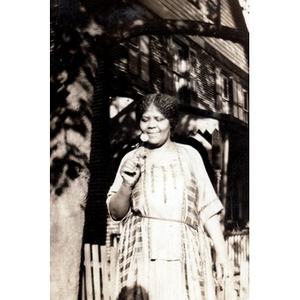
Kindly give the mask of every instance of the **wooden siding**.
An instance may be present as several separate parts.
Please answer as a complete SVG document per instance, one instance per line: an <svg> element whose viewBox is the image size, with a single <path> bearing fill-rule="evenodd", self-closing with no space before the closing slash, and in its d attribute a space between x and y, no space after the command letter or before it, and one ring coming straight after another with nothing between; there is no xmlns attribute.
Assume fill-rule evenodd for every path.
<svg viewBox="0 0 300 300"><path fill-rule="evenodd" d="M166 19L178 19L200 21L208 21L203 13L192 4L188 1L172 0L160 0L156 1L150 0L140 0L144 5L160 17ZM201 37L194 36L190 37L193 41L202 46L206 43L213 47L217 50L228 59L236 65L240 67L243 71L247 73L249 72L247 58L245 52L243 48L240 44L227 41L220 39ZM221 24L227 26L236 27L228 2L230 0L221 0Z"/></svg>
<svg viewBox="0 0 300 300"><path fill-rule="evenodd" d="M162 58L164 54L163 53L163 47L162 38L160 37L155 36L151 36L150 43L150 79L151 77L150 86L151 92L161 92L163 89L163 75L164 77L163 70L163 63Z"/></svg>

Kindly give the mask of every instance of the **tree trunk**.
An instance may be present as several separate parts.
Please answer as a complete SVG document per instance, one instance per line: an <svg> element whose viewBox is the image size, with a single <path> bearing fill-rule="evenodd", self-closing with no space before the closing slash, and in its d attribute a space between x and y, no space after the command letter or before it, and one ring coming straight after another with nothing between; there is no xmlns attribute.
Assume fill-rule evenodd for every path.
<svg viewBox="0 0 300 300"><path fill-rule="evenodd" d="M81 252L84 223L84 215L88 190L89 176L89 162L91 143L91 117L90 110L93 87L82 71L79 71L80 76L71 84L65 87L69 94L65 100L64 105L57 107L52 114L51 123L52 134L51 145L51 195L50 214L51 262L51 299L56 300L77 300L78 294L79 275L81 259Z"/></svg>
<svg viewBox="0 0 300 300"><path fill-rule="evenodd" d="M107 62L104 49L102 49L98 59L98 66L96 74L95 86L92 105L93 115L92 121L93 127L91 141L90 170L91 174L89 183L88 202L86 208L86 214L84 238L84 242L92 244L98 244L103 245L105 244L107 212L105 203L110 182L110 159L111 161L109 134L109 98L107 86L109 87Z"/></svg>
<svg viewBox="0 0 300 300"><path fill-rule="evenodd" d="M77 300L79 281L79 277L81 258L82 239L84 223L84 207L86 199L88 183L88 176L87 172L82 172L79 177L75 179L60 197L53 195L51 202L51 229L50 227L51 247L51 299L56 300Z"/></svg>
<svg viewBox="0 0 300 300"><path fill-rule="evenodd" d="M91 109L95 72L97 65L96 59L91 50L91 40L85 29L85 16L76 14L81 23L76 29L75 24L66 22L66 16L68 16L69 6L63 14L62 7L56 4L53 8L51 27L51 118L50 124L51 134L51 150L50 165L51 169L50 230L50 273L51 287L50 291L52 300L77 300L78 294L82 241L85 218L85 209L87 198L90 173L89 168L89 163L91 147L92 115ZM74 5L70 4L74 11Z"/></svg>

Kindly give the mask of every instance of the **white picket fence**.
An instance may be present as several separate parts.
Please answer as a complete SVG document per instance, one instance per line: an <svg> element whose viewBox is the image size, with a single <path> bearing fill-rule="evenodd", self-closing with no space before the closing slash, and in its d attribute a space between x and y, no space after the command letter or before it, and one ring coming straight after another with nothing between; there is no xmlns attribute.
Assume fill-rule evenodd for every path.
<svg viewBox="0 0 300 300"><path fill-rule="evenodd" d="M227 233L226 238L227 250L229 258L233 263L235 275L233 285L234 289L236 292L236 299L234 296L230 297L218 298L218 300L235 300L235 299L241 300L245 300L249 299L249 230L243 230L241 231L236 231Z"/></svg>
<svg viewBox="0 0 300 300"><path fill-rule="evenodd" d="M249 232L247 231L232 231L234 232L227 233L226 237L227 251L230 259L234 264L235 273L239 273L242 264L249 261Z"/></svg>
<svg viewBox="0 0 300 300"><path fill-rule="evenodd" d="M81 300L112 300L116 278L115 274L117 262L117 248L96 245L84 244L84 270L82 278L82 295ZM249 297L249 234L246 232L235 232L227 235L226 240L229 257L234 264L235 276L233 280L228 280L224 283L223 288L219 287L217 289L217 300L247 300Z"/></svg>
<svg viewBox="0 0 300 300"><path fill-rule="evenodd" d="M109 300L113 299L113 295L115 283L115 275L117 260L117 247L109 247L97 245L84 244L84 269L82 279L82 288L81 293L82 295L81 300Z"/></svg>

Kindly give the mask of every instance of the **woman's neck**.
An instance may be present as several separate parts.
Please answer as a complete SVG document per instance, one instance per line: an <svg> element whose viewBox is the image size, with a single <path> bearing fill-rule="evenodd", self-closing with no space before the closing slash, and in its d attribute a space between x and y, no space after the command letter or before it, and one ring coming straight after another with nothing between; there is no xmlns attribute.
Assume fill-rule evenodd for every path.
<svg viewBox="0 0 300 300"><path fill-rule="evenodd" d="M168 161L173 161L177 154L176 150L176 146L174 142L170 141L168 141L163 145L159 147L155 148L147 148L146 146L146 157L151 161L157 162Z"/></svg>
<svg viewBox="0 0 300 300"><path fill-rule="evenodd" d="M147 147L145 148L149 149L149 151L157 153L164 152L172 151L174 148L174 142L173 142L170 140L167 141L162 145L155 147L157 146L153 146L149 144L145 146Z"/></svg>

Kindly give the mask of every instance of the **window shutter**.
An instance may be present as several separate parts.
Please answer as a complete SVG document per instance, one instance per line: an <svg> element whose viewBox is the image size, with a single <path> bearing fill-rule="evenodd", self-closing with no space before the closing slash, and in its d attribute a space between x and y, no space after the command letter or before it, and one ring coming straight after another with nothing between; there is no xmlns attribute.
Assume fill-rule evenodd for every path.
<svg viewBox="0 0 300 300"><path fill-rule="evenodd" d="M221 95L222 93L222 82L221 69L217 67L215 69L215 89L217 94Z"/></svg>
<svg viewBox="0 0 300 300"><path fill-rule="evenodd" d="M190 51L189 64L189 68L190 72L192 75L196 75L197 71L197 60L196 53L192 51Z"/></svg>
<svg viewBox="0 0 300 300"><path fill-rule="evenodd" d="M134 38L129 41L129 56L128 60L129 70L132 74L137 75L139 74L139 63L138 59L139 49L139 42L138 38Z"/></svg>
<svg viewBox="0 0 300 300"><path fill-rule="evenodd" d="M197 82L196 77L195 79L192 75L190 78L190 97L191 101L196 101L197 99Z"/></svg>
<svg viewBox="0 0 300 300"><path fill-rule="evenodd" d="M173 78L173 74L171 70L169 69L167 65L165 65L164 68L164 92L168 94L173 94L173 84L174 86Z"/></svg>
<svg viewBox="0 0 300 300"><path fill-rule="evenodd" d="M181 60L180 54L180 50L179 46L174 43L173 46L173 71L177 73L181 72L180 71L180 58Z"/></svg>
<svg viewBox="0 0 300 300"><path fill-rule="evenodd" d="M147 81L149 80L149 37L147 36L141 36L140 39L140 75L142 80Z"/></svg>
<svg viewBox="0 0 300 300"><path fill-rule="evenodd" d="M237 83L232 77L231 79L231 83L232 93L231 91L232 96L232 100L234 104L237 104L238 102L238 88Z"/></svg>
<svg viewBox="0 0 300 300"><path fill-rule="evenodd" d="M149 58L147 56L141 55L141 79L145 81L148 81L149 79Z"/></svg>
<svg viewBox="0 0 300 300"><path fill-rule="evenodd" d="M231 94L233 105L233 116L236 118L238 118L239 111L238 110L238 86L237 82L233 79L231 79L231 87L232 91Z"/></svg>
<svg viewBox="0 0 300 300"><path fill-rule="evenodd" d="M219 67L215 67L215 83L216 101L216 107L218 110L222 110L222 82L221 69Z"/></svg>
<svg viewBox="0 0 300 300"><path fill-rule="evenodd" d="M239 106L242 106L243 108L244 103L243 90L242 86L240 85L242 84L237 83L237 92L238 102Z"/></svg>
<svg viewBox="0 0 300 300"><path fill-rule="evenodd" d="M138 53L132 49L129 49L129 71L134 74L137 75L138 75Z"/></svg>
<svg viewBox="0 0 300 300"><path fill-rule="evenodd" d="M149 55L149 37L147 36L141 36L140 39L140 52L146 55L146 56Z"/></svg>
<svg viewBox="0 0 300 300"><path fill-rule="evenodd" d="M163 54L163 89L166 94L170 94L173 95L174 86L173 77L173 72L172 68L173 62L173 54L172 41L169 37L165 39L165 44L166 50Z"/></svg>
<svg viewBox="0 0 300 300"><path fill-rule="evenodd" d="M238 118L243 121L244 121L244 108L243 110L244 104L244 98L243 89L240 83L236 84L238 85L237 91L238 95L239 114Z"/></svg>

